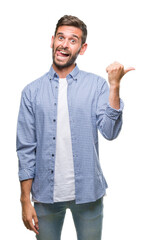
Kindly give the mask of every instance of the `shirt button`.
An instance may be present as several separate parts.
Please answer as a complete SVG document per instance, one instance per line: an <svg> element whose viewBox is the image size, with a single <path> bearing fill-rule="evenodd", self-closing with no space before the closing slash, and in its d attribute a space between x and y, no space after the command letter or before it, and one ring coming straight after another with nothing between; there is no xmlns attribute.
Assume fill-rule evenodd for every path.
<svg viewBox="0 0 151 240"><path fill-rule="evenodd" d="M51 173L53 173L53 170L51 170Z"/></svg>
<svg viewBox="0 0 151 240"><path fill-rule="evenodd" d="M58 104L54 103L55 106Z"/></svg>
<svg viewBox="0 0 151 240"><path fill-rule="evenodd" d="M54 157L54 154L52 154L52 157Z"/></svg>
<svg viewBox="0 0 151 240"><path fill-rule="evenodd" d="M56 120L57 119L53 119L54 123Z"/></svg>
<svg viewBox="0 0 151 240"><path fill-rule="evenodd" d="M55 137L53 137L53 140L55 140Z"/></svg>

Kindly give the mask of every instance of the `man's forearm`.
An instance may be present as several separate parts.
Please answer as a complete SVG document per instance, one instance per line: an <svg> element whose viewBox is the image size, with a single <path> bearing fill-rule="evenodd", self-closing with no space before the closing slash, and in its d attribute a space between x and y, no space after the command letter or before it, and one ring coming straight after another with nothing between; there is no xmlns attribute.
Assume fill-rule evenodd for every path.
<svg viewBox="0 0 151 240"><path fill-rule="evenodd" d="M20 182L21 188L21 198L20 199L21 203L28 202L30 201L30 195L32 183L33 179L27 179L29 180L25 180Z"/></svg>
<svg viewBox="0 0 151 240"><path fill-rule="evenodd" d="M115 109L119 109L120 107L120 103L119 90L119 86L110 86L110 87L109 102L111 107Z"/></svg>
<svg viewBox="0 0 151 240"><path fill-rule="evenodd" d="M21 186L21 198L20 198L22 206L22 218L25 225L27 229L34 231L37 234L39 234L38 229L39 231L38 220L37 215L35 210L31 203L30 196L31 188L33 179L29 179L20 182Z"/></svg>

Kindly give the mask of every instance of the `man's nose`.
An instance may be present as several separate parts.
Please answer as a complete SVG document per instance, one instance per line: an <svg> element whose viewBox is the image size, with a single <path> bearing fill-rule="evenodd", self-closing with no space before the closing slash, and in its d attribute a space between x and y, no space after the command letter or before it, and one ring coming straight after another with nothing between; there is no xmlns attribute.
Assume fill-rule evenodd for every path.
<svg viewBox="0 0 151 240"><path fill-rule="evenodd" d="M69 44L68 39L64 39L64 40L61 45L62 45L63 48L68 48L69 46Z"/></svg>

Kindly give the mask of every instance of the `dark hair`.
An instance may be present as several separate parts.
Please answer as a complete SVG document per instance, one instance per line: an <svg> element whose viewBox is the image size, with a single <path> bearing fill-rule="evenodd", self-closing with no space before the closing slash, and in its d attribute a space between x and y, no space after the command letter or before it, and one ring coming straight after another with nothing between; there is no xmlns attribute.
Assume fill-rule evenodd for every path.
<svg viewBox="0 0 151 240"><path fill-rule="evenodd" d="M59 27L62 26L73 26L78 28L82 30L82 43L83 45L86 41L87 33L87 27L84 23L83 21L82 21L78 18L74 16L69 15L65 15L59 19L57 25L56 23L55 35L56 37L56 33Z"/></svg>

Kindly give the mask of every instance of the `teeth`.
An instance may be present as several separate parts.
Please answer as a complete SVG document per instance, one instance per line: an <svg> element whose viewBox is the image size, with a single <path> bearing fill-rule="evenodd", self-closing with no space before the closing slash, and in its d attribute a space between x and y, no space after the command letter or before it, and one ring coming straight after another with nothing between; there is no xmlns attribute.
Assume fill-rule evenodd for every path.
<svg viewBox="0 0 151 240"><path fill-rule="evenodd" d="M60 51L62 53L67 55L67 53L66 52Z"/></svg>

